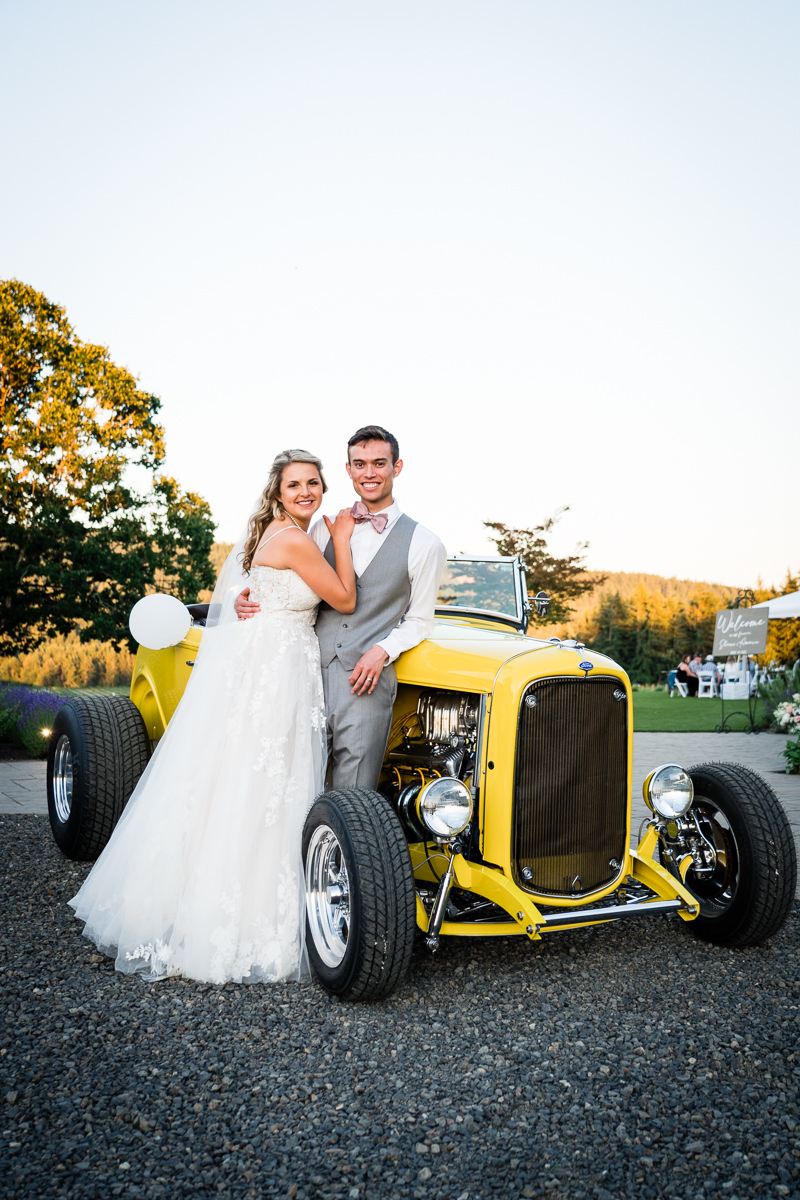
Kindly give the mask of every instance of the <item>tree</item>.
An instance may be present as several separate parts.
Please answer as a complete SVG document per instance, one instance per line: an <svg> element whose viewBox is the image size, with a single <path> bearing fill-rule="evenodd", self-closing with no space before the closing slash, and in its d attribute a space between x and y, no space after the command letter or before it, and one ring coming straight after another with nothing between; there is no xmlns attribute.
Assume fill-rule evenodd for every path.
<svg viewBox="0 0 800 1200"><path fill-rule="evenodd" d="M131 605L157 582L163 590L175 590L188 602L214 581L209 556L214 527L209 507L199 495L182 491L174 480L155 473L165 455L163 430L156 420L161 400L139 388L130 372L112 363L106 348L81 342L66 319L65 310L19 280L0 281L0 563L0 654L31 650L53 632L66 633L80 620L80 638L122 641L127 635L127 618ZM142 493L130 484L132 467L149 477L149 487Z"/></svg>
<svg viewBox="0 0 800 1200"><path fill-rule="evenodd" d="M761 661L766 663L775 662L789 667L800 658L800 618L770 620L768 630L768 636L766 649ZM800 590L800 573L794 575L788 569L786 579L779 589L756 587L757 601L768 600L780 595L787 595Z"/></svg>
<svg viewBox="0 0 800 1200"><path fill-rule="evenodd" d="M579 639L599 652L608 656L625 667L633 659L635 652L636 634L630 603L620 596L619 592L602 595L598 607L579 632Z"/></svg>
<svg viewBox="0 0 800 1200"><path fill-rule="evenodd" d="M483 522L486 527L497 532L489 534L501 555L518 556L525 566L530 595L534 595L540 590L545 590L551 601L548 615L544 618L535 618L537 623L560 623L568 620L572 614L570 601L602 584L606 577L587 573L583 560L589 543L581 543L576 547L578 554L557 559L548 552L546 537L563 514L569 510L569 506L563 506L541 525L528 529L511 528L499 522Z"/></svg>

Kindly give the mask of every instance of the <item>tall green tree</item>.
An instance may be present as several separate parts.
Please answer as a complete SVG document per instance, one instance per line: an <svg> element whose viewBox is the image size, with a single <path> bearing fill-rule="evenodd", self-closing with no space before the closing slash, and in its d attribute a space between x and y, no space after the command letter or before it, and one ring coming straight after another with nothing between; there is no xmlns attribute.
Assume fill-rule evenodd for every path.
<svg viewBox="0 0 800 1200"><path fill-rule="evenodd" d="M127 638L127 618L131 605L156 583L190 601L214 580L209 557L214 528L209 507L199 495L181 490L176 481L156 473L165 453L163 431L157 420L161 400L139 388L130 372L113 364L105 347L81 342L67 320L64 309L21 281L0 280L0 653L16 653L34 648L51 633L66 633L81 619L81 637L120 641ZM131 468L142 468L150 485L142 492L131 485Z"/></svg>
<svg viewBox="0 0 800 1200"><path fill-rule="evenodd" d="M569 620L573 611L570 601L602 584L607 576L587 573L584 560L588 542L580 543L575 555L558 558L549 553L546 537L563 514L569 510L569 506L563 506L542 524L528 529L513 528L497 522L484 522L485 527L495 532L489 534L501 555L518 556L525 566L529 592L532 596L542 589L550 596L550 608L546 618L534 618L537 624L560 623Z"/></svg>
<svg viewBox="0 0 800 1200"><path fill-rule="evenodd" d="M769 624L767 645L763 661L770 662L772 661L790 666L800 659L800 617L789 619L771 620ZM794 574L788 569L786 579L778 590L757 588L756 593L758 601L771 599L777 596L789 594L800 590L800 572Z"/></svg>

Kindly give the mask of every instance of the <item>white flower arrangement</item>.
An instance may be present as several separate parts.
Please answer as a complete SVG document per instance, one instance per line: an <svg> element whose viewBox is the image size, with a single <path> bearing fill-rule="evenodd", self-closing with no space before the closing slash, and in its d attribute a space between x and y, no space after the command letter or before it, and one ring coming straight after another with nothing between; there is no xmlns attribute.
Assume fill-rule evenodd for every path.
<svg viewBox="0 0 800 1200"><path fill-rule="evenodd" d="M790 701L785 701L776 706L772 718L773 728L778 732L793 734L800 731L800 693L795 693Z"/></svg>

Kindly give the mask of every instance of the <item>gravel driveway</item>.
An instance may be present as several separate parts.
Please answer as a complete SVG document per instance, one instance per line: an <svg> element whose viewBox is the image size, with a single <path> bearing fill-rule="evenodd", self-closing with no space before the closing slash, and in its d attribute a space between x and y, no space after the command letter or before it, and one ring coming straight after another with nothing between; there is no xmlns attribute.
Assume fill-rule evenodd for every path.
<svg viewBox="0 0 800 1200"><path fill-rule="evenodd" d="M94 952L65 904L89 869L64 861L52 842L46 817L0 817L3 851L2 982L6 1024L0 1051L3 1114L0 1195L16 1197L336 1197L517 1198L719 1197L727 1199L800 1195L800 1045L800 907L767 947L737 952L710 947L689 935L677 917L562 934L537 947L522 940L447 939L437 958L418 946L408 982L390 1001L374 1006L340 1004L313 985L215 987L177 980L154 985L118 975Z"/></svg>

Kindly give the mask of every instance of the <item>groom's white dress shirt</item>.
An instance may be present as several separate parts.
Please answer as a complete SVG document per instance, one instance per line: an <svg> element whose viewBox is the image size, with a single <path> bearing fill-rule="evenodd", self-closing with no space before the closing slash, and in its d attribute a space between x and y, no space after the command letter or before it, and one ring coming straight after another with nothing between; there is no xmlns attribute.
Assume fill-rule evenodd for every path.
<svg viewBox="0 0 800 1200"><path fill-rule="evenodd" d="M441 576L447 557L445 548L437 536L420 524L416 524L410 542L408 564L411 592L408 606L400 624L378 643L389 657L389 662L395 661L401 653L412 648L431 635L434 628L434 612ZM401 513L399 504L395 501L387 508L380 511L389 517L383 533L378 533L370 521L357 524L351 537L351 550L356 577L363 574ZM330 537L324 521L320 518L310 529L310 534L323 553Z"/></svg>

